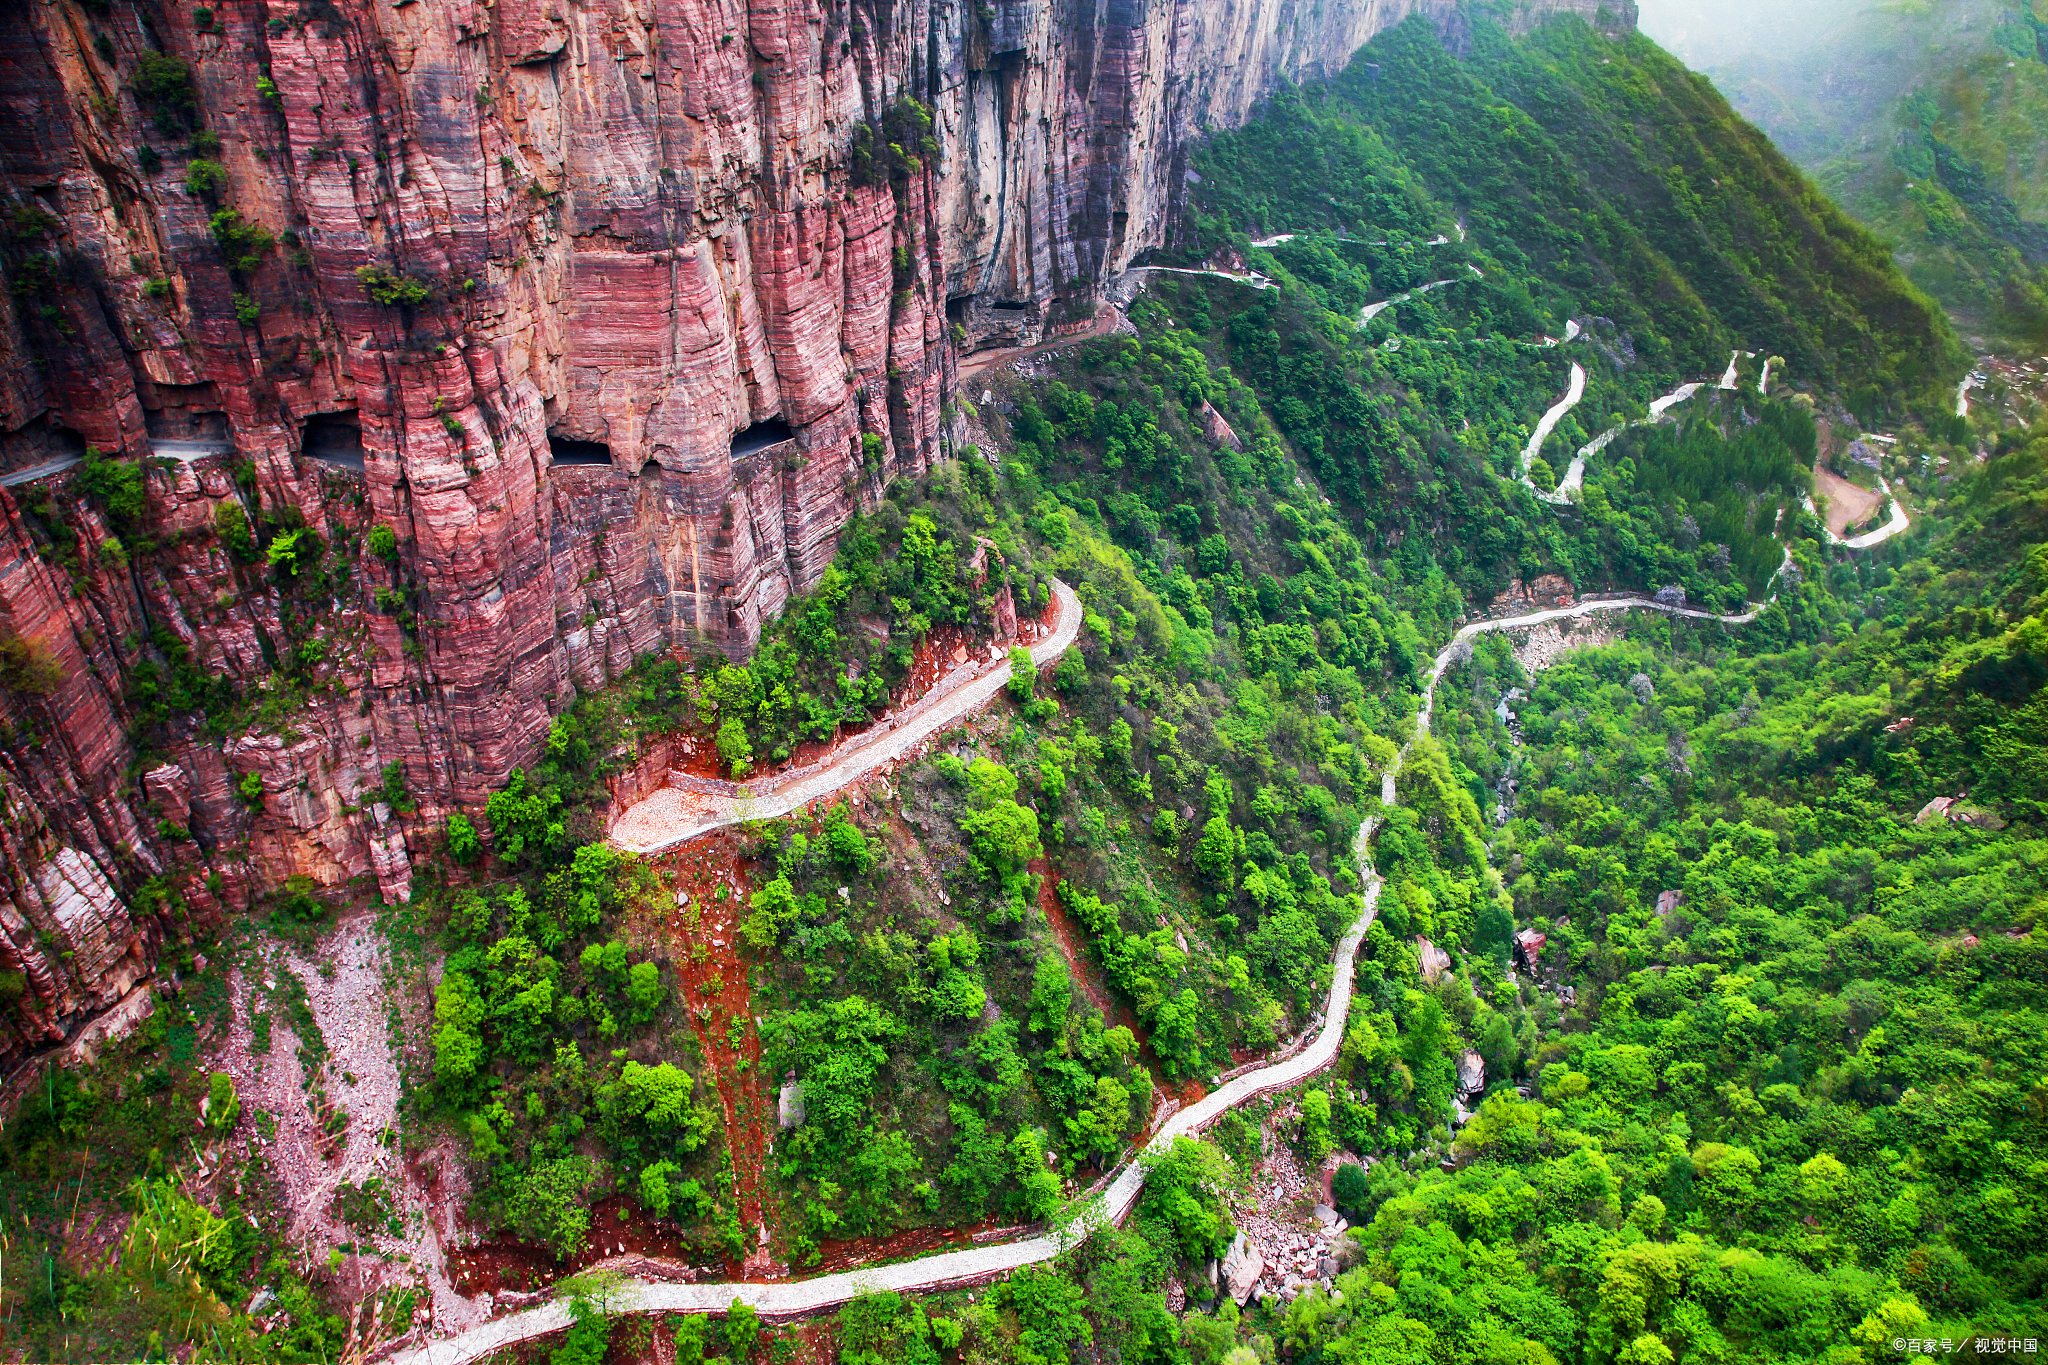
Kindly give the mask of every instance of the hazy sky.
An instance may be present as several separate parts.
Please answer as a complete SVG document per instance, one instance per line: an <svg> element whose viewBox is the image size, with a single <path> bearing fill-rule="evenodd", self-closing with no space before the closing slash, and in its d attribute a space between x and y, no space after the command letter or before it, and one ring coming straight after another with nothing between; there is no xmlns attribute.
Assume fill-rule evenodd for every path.
<svg viewBox="0 0 2048 1365"><path fill-rule="evenodd" d="M1813 166L1867 137L1884 137L1888 112L1899 98L1934 73L1953 66L1954 54L1981 48L2014 0L1638 0L1641 30L1695 70L1706 72L1735 107L1766 131L1792 158Z"/></svg>
<svg viewBox="0 0 2048 1365"><path fill-rule="evenodd" d="M1780 56L1794 50L1814 48L1855 16L1880 7L1869 0L1638 0L1641 30L1694 69L1704 69L1759 50ZM1919 8L1893 4L1885 9Z"/></svg>

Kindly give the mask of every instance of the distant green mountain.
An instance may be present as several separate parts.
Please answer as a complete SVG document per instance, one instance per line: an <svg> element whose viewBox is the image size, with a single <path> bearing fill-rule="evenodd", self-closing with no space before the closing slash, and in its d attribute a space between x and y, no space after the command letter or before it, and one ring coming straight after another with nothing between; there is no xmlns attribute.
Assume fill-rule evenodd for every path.
<svg viewBox="0 0 2048 1365"><path fill-rule="evenodd" d="M2048 343L2048 59L2048 5L2021 6L2002 0L1872 5L1827 0L1796 7L1652 0L1642 8L1644 29L1687 62L1708 74L1734 105L1820 181L1848 211L1890 243L1907 275L1942 302L1977 345L2032 348Z"/></svg>
<svg viewBox="0 0 2048 1365"><path fill-rule="evenodd" d="M1786 376L1838 394L1873 421L1933 410L1968 360L1939 309L1895 269L1882 243L1848 217L1701 78L1640 33L1606 34L1578 20L1549 22L1517 40L1479 11L1451 52L1427 24L1414 20L1374 39L1336 80L1280 96L1259 124L1213 141L1199 159L1203 243L1328 228L1373 237L1455 217L1470 234L1461 249L1490 257L1489 282L1550 318L1594 315L1614 320L1653 368L1716 374L1735 348L1784 356ZM1373 260L1375 279L1413 286L1391 261Z"/></svg>

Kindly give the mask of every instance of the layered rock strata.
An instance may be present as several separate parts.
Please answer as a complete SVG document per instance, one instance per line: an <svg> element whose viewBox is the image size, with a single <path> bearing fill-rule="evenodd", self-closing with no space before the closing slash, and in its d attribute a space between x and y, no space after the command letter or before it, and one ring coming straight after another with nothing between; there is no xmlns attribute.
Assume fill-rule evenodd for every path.
<svg viewBox="0 0 2048 1365"><path fill-rule="evenodd" d="M402 898L419 841L449 808L472 808L535 753L556 711L652 650L745 651L788 596L814 583L851 511L944 455L955 357L983 342L1024 342L1092 310L1102 283L1161 238L1186 183L1191 138L1240 119L1275 82L1331 72L1370 34L1440 0L793 2L779 0L222 0L208 10L133 0L34 0L0 13L0 269L0 806L0 996L13 1001L0 1061L21 1056L117 1001L202 919L294 876ZM88 444L145 468L143 507L123 509L76 462Z"/></svg>

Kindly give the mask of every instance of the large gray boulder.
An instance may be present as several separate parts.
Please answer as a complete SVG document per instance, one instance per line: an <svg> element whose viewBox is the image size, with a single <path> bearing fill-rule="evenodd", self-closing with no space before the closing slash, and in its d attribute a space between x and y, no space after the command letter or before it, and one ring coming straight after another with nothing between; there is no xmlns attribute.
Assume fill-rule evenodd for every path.
<svg viewBox="0 0 2048 1365"><path fill-rule="evenodd" d="M1265 1269L1264 1258L1249 1242L1241 1229L1233 1240L1223 1262L1223 1274L1231 1297L1241 1306L1247 1302Z"/></svg>

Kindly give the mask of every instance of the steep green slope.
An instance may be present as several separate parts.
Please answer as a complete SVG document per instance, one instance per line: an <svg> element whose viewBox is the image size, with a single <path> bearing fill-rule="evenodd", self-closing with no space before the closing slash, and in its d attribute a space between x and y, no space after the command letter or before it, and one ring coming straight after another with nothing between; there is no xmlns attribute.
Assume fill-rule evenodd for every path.
<svg viewBox="0 0 2048 1365"><path fill-rule="evenodd" d="M1846 218L1711 89L1638 34L1610 39L1577 19L1552 20L1519 42L1477 18L1464 59L1450 56L1429 26L1414 20L1366 45L1341 79L1277 102L1273 116L1239 134L1218 138L1201 164L1209 239L1335 227L1373 238L1414 218L1423 191L1456 214L1478 246L1527 283L1532 296L1548 314L1606 315L1631 334L1645 359L1681 370L1715 371L1734 348L1774 352L1788 360L1792 376L1844 394L1869 416L1932 407L1936 392L1965 362L1937 309L1898 275L1878 242Z"/></svg>
<svg viewBox="0 0 2048 1365"><path fill-rule="evenodd" d="M2031 27L2023 51L1995 45L1934 76L1890 111L1891 146L1882 154L1849 152L1819 167L1818 174L1845 205L1895 245L1899 260L1910 275L1949 306L1965 326L1992 343L2035 347L2048 340L2048 206L2044 199L2044 169L2048 169L2048 67ZM2018 32L2016 15L2006 33Z"/></svg>
<svg viewBox="0 0 2048 1365"><path fill-rule="evenodd" d="M1517 778L1521 796L1490 840L1490 859L1511 885L1517 920L1547 934L1540 980L1574 988L1566 1002L1476 955L1436 996L1486 1058L1492 1092L1454 1144L1455 1170L1381 1168L1339 1195L1365 1232L1342 1306L1312 1296L1287 1314L1285 1337L1303 1351L1370 1353L1395 1342L1450 1360L1496 1359L1503 1339L1563 1360L1881 1360L1898 1337L1956 1341L2041 1336L2048 1271L2048 1093L2039 1053L2048 1018L2048 854L2039 774L2048 770L2048 437L2016 442L1948 503L1927 555L1816 572L1785 611L1827 621L1812 644L1777 650L1751 635L1649 620L1530 679L1503 644L1486 644L1439 692L1453 767L1490 807L1502 778ZM1916 819L1928 798L1962 790L1970 801ZM1494 712L1513 688L1518 737ZM1380 1094L1380 1074L1361 1064L1353 1078Z"/></svg>
<svg viewBox="0 0 2048 1365"><path fill-rule="evenodd" d="M2048 254L2040 170L2048 153L2048 67L2043 67L2042 22L2026 5L2003 0L1948 0L1941 4L1877 5L1821 4L1788 12L1768 6L1697 6L1682 0L1662 0L1645 7L1644 28L1709 75L1737 107L1823 184L1845 209L1891 245L1911 279L1942 302L1980 345L2035 346L2048 334L2048 300L2040 271Z"/></svg>

